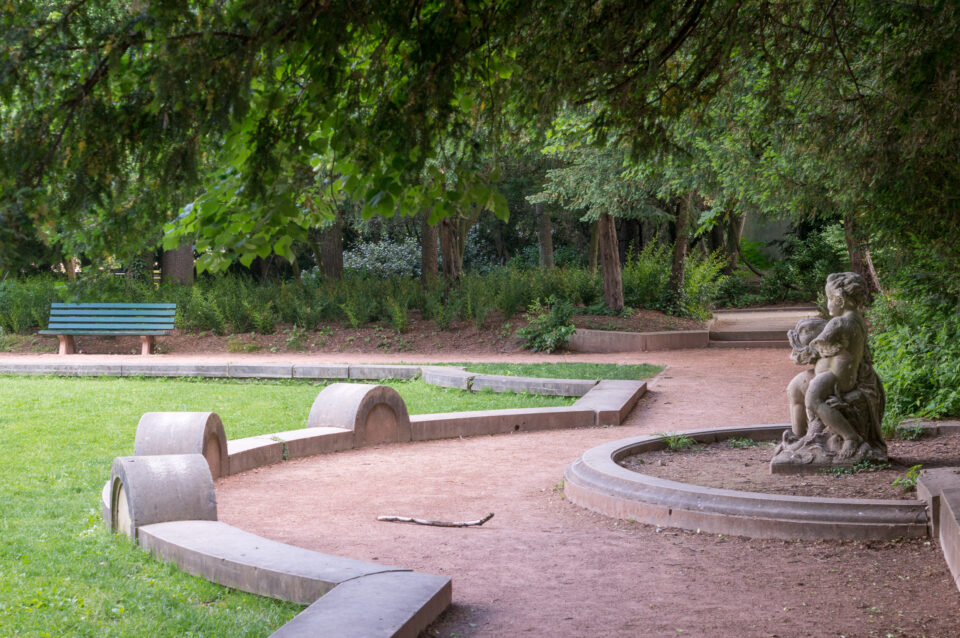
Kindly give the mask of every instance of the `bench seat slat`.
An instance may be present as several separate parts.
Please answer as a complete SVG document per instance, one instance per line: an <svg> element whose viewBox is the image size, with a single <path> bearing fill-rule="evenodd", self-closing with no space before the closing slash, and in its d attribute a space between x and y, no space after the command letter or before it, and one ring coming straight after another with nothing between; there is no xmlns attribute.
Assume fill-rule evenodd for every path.
<svg viewBox="0 0 960 638"><path fill-rule="evenodd" d="M86 308L117 309L129 308L158 309L176 309L176 303L51 303L51 308L75 308L79 309Z"/></svg>
<svg viewBox="0 0 960 638"><path fill-rule="evenodd" d="M67 330L40 330L37 334L48 335L104 335L135 336L139 335L150 336L161 336L168 335L170 331L158 330L77 330L69 329Z"/></svg>
<svg viewBox="0 0 960 638"><path fill-rule="evenodd" d="M126 324L101 322L103 323L52 323L48 325L48 330L74 330L78 329L87 330L93 329L134 331L139 330L164 330L168 329L172 330L173 326L169 324L169 328L166 328L164 324L138 323L130 323Z"/></svg>
<svg viewBox="0 0 960 638"><path fill-rule="evenodd" d="M174 317L130 317L100 316L85 316L75 317L71 316L61 317L50 316L49 324L80 323L105 323L128 324L158 324L171 325L176 322Z"/></svg>

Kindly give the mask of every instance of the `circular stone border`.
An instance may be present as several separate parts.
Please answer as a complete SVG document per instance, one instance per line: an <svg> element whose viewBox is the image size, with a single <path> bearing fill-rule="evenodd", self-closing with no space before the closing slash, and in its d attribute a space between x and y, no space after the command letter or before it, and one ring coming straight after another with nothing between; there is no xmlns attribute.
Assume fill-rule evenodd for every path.
<svg viewBox="0 0 960 638"><path fill-rule="evenodd" d="M842 499L782 495L711 488L653 477L621 467L617 462L628 456L666 447L665 434L617 440L588 450L565 470L564 493L571 502L604 515L656 525L712 533L764 538L815 540L832 539L887 540L896 538L929 536L926 504L919 500ZM688 431L683 433L700 443L710 443L734 437L743 437L758 440L779 440L788 423Z"/></svg>

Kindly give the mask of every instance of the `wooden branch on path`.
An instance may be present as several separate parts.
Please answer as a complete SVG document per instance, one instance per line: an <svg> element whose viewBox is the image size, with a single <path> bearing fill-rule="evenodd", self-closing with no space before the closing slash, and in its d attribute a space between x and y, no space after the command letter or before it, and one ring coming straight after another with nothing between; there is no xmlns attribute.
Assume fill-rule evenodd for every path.
<svg viewBox="0 0 960 638"><path fill-rule="evenodd" d="M457 527L480 526L490 520L495 514L491 513L478 520L473 521L457 522L438 521L398 516L378 516L377 521L397 522L412 523L422 525L445 527Z"/></svg>

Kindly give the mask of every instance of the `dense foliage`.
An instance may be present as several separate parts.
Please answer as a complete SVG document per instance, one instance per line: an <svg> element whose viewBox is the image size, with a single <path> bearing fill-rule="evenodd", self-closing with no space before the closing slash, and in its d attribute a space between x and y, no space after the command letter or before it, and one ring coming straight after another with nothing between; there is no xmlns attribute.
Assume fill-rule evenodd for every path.
<svg viewBox="0 0 960 638"><path fill-rule="evenodd" d="M191 287L167 284L158 286L109 274L82 276L74 284L46 276L0 281L0 328L9 333L26 333L46 326L50 302L171 302L178 303L177 328L188 331L273 333L283 324L313 331L326 322L337 322L356 327L379 320L403 332L413 309L445 330L453 320L471 321L481 326L496 309L505 321L526 310L537 300L553 297L573 306L591 306L603 297L599 276L580 266L552 270L496 268L482 275L468 275L452 287L441 281L425 289L417 278L398 276L369 276L359 272L336 282L305 276L302 283L261 282L245 276L223 275L202 277ZM653 248L634 256L625 270L627 296L639 306L656 308L666 296L664 272L670 270L666 250ZM716 259L690 259L688 281L689 316L704 318L721 281Z"/></svg>

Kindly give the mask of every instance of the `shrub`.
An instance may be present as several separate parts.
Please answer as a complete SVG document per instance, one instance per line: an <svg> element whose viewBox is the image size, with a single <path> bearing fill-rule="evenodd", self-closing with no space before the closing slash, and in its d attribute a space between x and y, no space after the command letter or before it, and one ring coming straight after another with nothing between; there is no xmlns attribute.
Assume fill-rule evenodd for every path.
<svg viewBox="0 0 960 638"><path fill-rule="evenodd" d="M530 289L526 282L523 273L513 268L499 270L495 275L497 282L498 292L494 304L505 320L511 318L528 305L532 299Z"/></svg>
<svg viewBox="0 0 960 638"><path fill-rule="evenodd" d="M625 305L635 307L658 309L663 309L670 273L670 253L665 245L658 243L650 243L641 250L629 254L622 271L623 288Z"/></svg>
<svg viewBox="0 0 960 638"><path fill-rule="evenodd" d="M725 263L723 256L718 252L708 256L692 256L687 259L684 277L684 293L680 309L683 315L702 320L708 319L711 315L710 308L719 294L724 281L726 277L721 273Z"/></svg>
<svg viewBox="0 0 960 638"><path fill-rule="evenodd" d="M50 302L61 301L62 285L58 285L52 277L37 277L21 280L13 279L0 282L0 328L7 332L14 333L31 332L46 326L48 321Z"/></svg>
<svg viewBox="0 0 960 638"><path fill-rule="evenodd" d="M481 328L495 305L495 295L491 289L494 282L491 278L482 278L475 275L466 276L461 280L460 289L463 302L462 306L463 318L472 320L477 328Z"/></svg>
<svg viewBox="0 0 960 638"><path fill-rule="evenodd" d="M381 278L387 278L393 276L419 277L421 272L421 256L419 242L413 238L409 238L400 243L383 241L361 244L351 250L345 250L343 254L344 270L363 275Z"/></svg>
<svg viewBox="0 0 960 638"><path fill-rule="evenodd" d="M559 300L555 297L550 297L545 304L541 304L539 299L534 301L525 317L529 322L527 326L517 331L517 335L522 341L524 347L536 352L543 352L550 353L566 346L576 329L571 320L573 313L573 308L570 302Z"/></svg>
<svg viewBox="0 0 960 638"><path fill-rule="evenodd" d="M945 300L919 298L909 295L899 300L889 297L876 300L869 314L869 318L874 329L870 338L876 369L884 384L887 396L887 407L884 423L885 436L893 435L899 421L908 416L936 418L960 413L960 304L951 299Z"/></svg>

